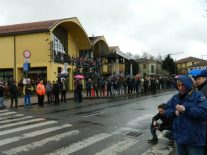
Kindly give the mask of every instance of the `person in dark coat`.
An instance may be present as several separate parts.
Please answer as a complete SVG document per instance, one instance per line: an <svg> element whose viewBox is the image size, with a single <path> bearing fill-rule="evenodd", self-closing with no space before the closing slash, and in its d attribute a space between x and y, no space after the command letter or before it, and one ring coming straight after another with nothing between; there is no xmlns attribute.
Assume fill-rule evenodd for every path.
<svg viewBox="0 0 207 155"><path fill-rule="evenodd" d="M53 86L53 93L55 97L55 104L59 104L59 100L60 88L58 82L57 80Z"/></svg>
<svg viewBox="0 0 207 155"><path fill-rule="evenodd" d="M9 90L11 98L11 103L10 108L13 108L13 103L15 100L15 108L19 107L18 106L18 94L19 96L18 88L16 84L16 81L13 81L13 82L10 86Z"/></svg>
<svg viewBox="0 0 207 155"><path fill-rule="evenodd" d="M175 94L167 103L164 115L168 118L173 119L173 137L176 144L176 147L177 155L205 155L205 147L207 127L207 101L204 95L200 92L193 89L193 82L191 78L185 75L181 75L178 77L177 84L177 88L179 92L179 93Z"/></svg>
<svg viewBox="0 0 207 155"><path fill-rule="evenodd" d="M61 102L66 102L66 80L64 80L66 79L62 80L60 85L61 95Z"/></svg>
<svg viewBox="0 0 207 155"><path fill-rule="evenodd" d="M91 97L91 93L92 85L92 81L93 80L89 79L88 80L86 83L86 92L87 90L86 94L87 92L87 97Z"/></svg>
<svg viewBox="0 0 207 155"><path fill-rule="evenodd" d="M150 143L156 143L158 142L157 133L156 135L156 130L158 130L162 132L164 137L168 138L170 141L168 142L172 143L173 142L172 139L173 141L172 134L172 120L171 120L164 116L165 109L165 105L167 105L163 103L163 104L158 105L158 110L159 112L152 118L152 122L150 126L150 130L152 135L152 138L147 141ZM158 121L159 120L163 123L158 123Z"/></svg>
<svg viewBox="0 0 207 155"><path fill-rule="evenodd" d="M76 88L78 100L78 102L82 102L82 94L83 86L80 80L79 81Z"/></svg>
<svg viewBox="0 0 207 155"><path fill-rule="evenodd" d="M3 81L0 81L0 108L5 108L6 106L4 104L4 100L5 88L3 84Z"/></svg>
<svg viewBox="0 0 207 155"><path fill-rule="evenodd" d="M207 69L203 70L195 77L195 79L198 91L201 91L206 98L207 98ZM207 155L207 138L206 140L206 150L205 151ZM206 135L207 137L207 132Z"/></svg>
<svg viewBox="0 0 207 155"><path fill-rule="evenodd" d="M195 78L198 90L202 92L207 99L207 69L203 70L195 77Z"/></svg>

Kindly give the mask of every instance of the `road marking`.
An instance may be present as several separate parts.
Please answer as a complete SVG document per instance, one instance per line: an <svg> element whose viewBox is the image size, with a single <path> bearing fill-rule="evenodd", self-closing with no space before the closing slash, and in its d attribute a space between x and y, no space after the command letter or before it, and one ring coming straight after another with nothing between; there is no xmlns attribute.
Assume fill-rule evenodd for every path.
<svg viewBox="0 0 207 155"><path fill-rule="evenodd" d="M11 119L6 118L8 119L6 120L0 120L0 124L12 122L26 119L30 119L34 117L32 116L25 116L27 117L23 117Z"/></svg>
<svg viewBox="0 0 207 155"><path fill-rule="evenodd" d="M2 152L5 154L10 155L14 155L21 152L26 152L32 150L36 148L41 147L46 144L50 142L54 142L53 141L57 142L64 138L68 137L69 136L78 135L79 133L79 131L78 130L74 130L72 131L71 131L63 133L47 138L44 139L39 141L33 142L33 143L21 146L5 151Z"/></svg>
<svg viewBox="0 0 207 155"><path fill-rule="evenodd" d="M42 126L50 124L57 123L57 121L46 121L48 122L44 122L36 124L25 126L17 128L7 130L3 131L0 132L0 136L3 135L4 135L17 132L29 129Z"/></svg>
<svg viewBox="0 0 207 155"><path fill-rule="evenodd" d="M153 154L158 155L168 155L173 151L173 147L171 146L166 145L168 144L161 144L157 143L159 144L153 145L153 147L152 147L145 152L140 155L155 155ZM160 139L164 138L161 132L158 136L158 139Z"/></svg>
<svg viewBox="0 0 207 155"><path fill-rule="evenodd" d="M13 112L0 113L0 116L10 115L18 113L16 112L11 111Z"/></svg>
<svg viewBox="0 0 207 155"><path fill-rule="evenodd" d="M125 139L118 142L118 143L111 145L113 146L109 146L109 147L104 149L99 152L98 152L94 155L117 155L117 153L119 153L123 151L128 149L130 147L138 142L138 140L130 138L125 138Z"/></svg>
<svg viewBox="0 0 207 155"><path fill-rule="evenodd" d="M26 133L20 136L10 138L4 139L3 138L0 142L0 146L6 145L7 144L19 141L27 138L31 138L36 136L43 135L43 134L52 132L58 130L69 127L73 126L70 124L62 124L64 125L51 127L49 128L43 129L28 133Z"/></svg>
<svg viewBox="0 0 207 155"><path fill-rule="evenodd" d="M21 125L34 122L42 121L46 120L43 118L35 118L37 119L33 119L19 122L13 123L2 125L1 124L0 129L7 128L7 127L11 127L19 125Z"/></svg>
<svg viewBox="0 0 207 155"><path fill-rule="evenodd" d="M61 148L57 150L54 152L46 154L47 155L68 155L80 150L81 149L82 149L95 143L105 139L111 136L111 134L101 133L102 134L95 135L86 139L83 139L83 140L76 143L71 144L70 146Z"/></svg>
<svg viewBox="0 0 207 155"><path fill-rule="evenodd" d="M100 114L105 113L105 111L100 111L102 112L99 112L87 115L83 116L84 117L89 117L94 116Z"/></svg>
<svg viewBox="0 0 207 155"><path fill-rule="evenodd" d="M140 155L169 155L173 150L173 148L169 146L168 146L165 144L157 144L155 145L151 148L145 152Z"/></svg>
<svg viewBox="0 0 207 155"><path fill-rule="evenodd" d="M25 115L23 114L15 114L15 115L4 117L0 117L0 121L3 120L11 119L21 117Z"/></svg>
<svg viewBox="0 0 207 155"><path fill-rule="evenodd" d="M7 112L10 110L6 109L4 110L0 110L0 113Z"/></svg>

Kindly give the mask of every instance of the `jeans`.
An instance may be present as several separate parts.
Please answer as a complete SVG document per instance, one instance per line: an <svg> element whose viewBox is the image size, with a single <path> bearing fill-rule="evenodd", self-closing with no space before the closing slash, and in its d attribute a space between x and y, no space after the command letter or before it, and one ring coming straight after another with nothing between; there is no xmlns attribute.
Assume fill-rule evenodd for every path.
<svg viewBox="0 0 207 155"><path fill-rule="evenodd" d="M171 130L163 130L162 133L164 137L170 139L168 140L173 140L173 134Z"/></svg>
<svg viewBox="0 0 207 155"><path fill-rule="evenodd" d="M4 98L2 97L0 97L0 108L4 107Z"/></svg>
<svg viewBox="0 0 207 155"><path fill-rule="evenodd" d="M170 130L164 130L166 129L162 130L161 131L164 137L170 139L168 140L173 140L172 136L173 137L172 131ZM153 137L151 138L156 139L157 139L157 137L156 130L158 129L151 124L150 129L151 133Z"/></svg>
<svg viewBox="0 0 207 155"><path fill-rule="evenodd" d="M25 96L24 94L24 106L30 106L31 104L31 100L30 102L31 95L30 94L26 94Z"/></svg>
<svg viewBox="0 0 207 155"><path fill-rule="evenodd" d="M198 145L197 147L193 146L185 145L181 145L176 143L176 149L177 155L205 155L205 146L199 147Z"/></svg>

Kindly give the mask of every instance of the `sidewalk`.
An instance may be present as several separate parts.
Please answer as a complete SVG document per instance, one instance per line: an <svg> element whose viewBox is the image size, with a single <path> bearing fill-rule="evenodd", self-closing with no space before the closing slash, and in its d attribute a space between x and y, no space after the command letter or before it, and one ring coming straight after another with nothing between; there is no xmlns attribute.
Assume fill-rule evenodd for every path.
<svg viewBox="0 0 207 155"><path fill-rule="evenodd" d="M32 97L31 95L31 105L38 104L38 99L37 95L33 95ZM18 107L24 106L24 98L25 97L22 96L18 97ZM73 100L74 98L74 93L72 92L67 92L66 95L66 100ZM9 108L11 103L11 99L8 97L9 98L5 98L4 101L4 105L8 108ZM83 92L82 95L83 95L83 99L91 99L91 97L87 97L86 92ZM106 96L100 96L99 98L106 98L115 97L113 96L108 96L110 97ZM47 97L45 94L44 102L47 103ZM15 101L13 104L14 107L15 103ZM97 97L93 97L97 99L98 99ZM121 96L123 96L122 94Z"/></svg>
<svg viewBox="0 0 207 155"><path fill-rule="evenodd" d="M83 99L90 99L94 98L92 99L108 98L114 98L128 96L138 95L135 92L131 94L119 95L106 96L92 97L87 97L85 90L82 94L83 95ZM38 104L38 99L37 95L33 95L32 97L31 95L31 105ZM73 100L74 98L74 93L72 92L67 92L66 95L66 100ZM20 107L24 106L24 97L22 96L18 98L18 107ZM5 106L8 108L9 108L11 103L11 99L10 98L6 98L4 101ZM158 93L157 94L163 93L163 91L165 92L168 91L172 91L172 90L160 90L156 92ZM47 103L47 97L45 94L44 102ZM15 103L12 104L15 105Z"/></svg>

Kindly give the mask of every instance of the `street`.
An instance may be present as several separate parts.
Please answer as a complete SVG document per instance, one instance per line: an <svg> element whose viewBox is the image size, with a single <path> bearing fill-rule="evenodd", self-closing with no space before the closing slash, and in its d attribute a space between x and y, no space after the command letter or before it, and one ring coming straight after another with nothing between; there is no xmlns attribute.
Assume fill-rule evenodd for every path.
<svg viewBox="0 0 207 155"><path fill-rule="evenodd" d="M147 139L151 138L149 127L153 115L157 113L157 105L166 102L176 91L166 91L161 94L137 97L136 96L108 98L92 99L86 99L81 103L77 103L71 100L68 101L59 105L47 104L43 107L39 107L38 105L34 105L30 108L19 107L18 109L8 109L0 110L0 145L1 155L12 155L16 154L27 155L66 155L70 154L77 155L154 155L167 155L172 154L173 148L172 146L168 146L168 140L159 133L159 141L157 145L148 144Z"/></svg>

